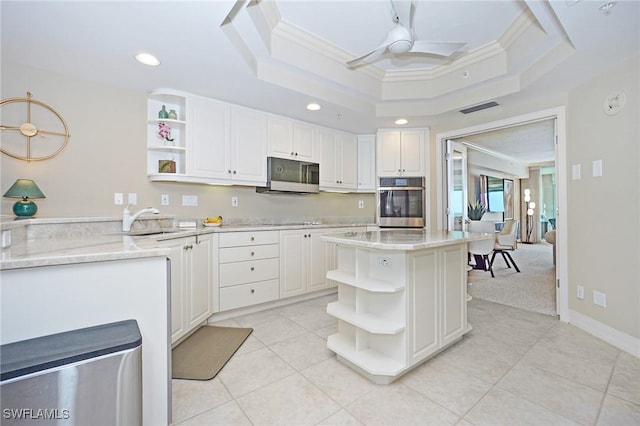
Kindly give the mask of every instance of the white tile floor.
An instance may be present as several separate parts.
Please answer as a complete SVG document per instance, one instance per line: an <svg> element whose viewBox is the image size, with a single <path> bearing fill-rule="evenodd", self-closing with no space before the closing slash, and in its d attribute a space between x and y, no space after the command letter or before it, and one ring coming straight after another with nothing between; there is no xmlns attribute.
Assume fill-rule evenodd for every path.
<svg viewBox="0 0 640 426"><path fill-rule="evenodd" d="M326 337L335 332L336 322L325 313L326 304L337 297L332 295L225 321L220 325L253 327L254 331L217 377L209 381L173 380L173 422L182 425L331 425L353 424L396 425L565 425L640 425L640 360L552 317L476 299L469 303L468 316L474 329L455 345L390 385L375 385L337 361L334 354L326 349Z"/></svg>

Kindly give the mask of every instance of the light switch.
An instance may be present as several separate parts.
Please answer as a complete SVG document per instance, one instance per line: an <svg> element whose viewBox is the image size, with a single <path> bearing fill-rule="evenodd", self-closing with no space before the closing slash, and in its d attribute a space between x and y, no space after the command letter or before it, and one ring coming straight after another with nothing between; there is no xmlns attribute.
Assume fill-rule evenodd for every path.
<svg viewBox="0 0 640 426"><path fill-rule="evenodd" d="M135 193L128 193L128 204L137 205L137 194Z"/></svg>
<svg viewBox="0 0 640 426"><path fill-rule="evenodd" d="M572 166L572 179L575 180L580 180L581 178L581 166L580 164L576 164Z"/></svg>
<svg viewBox="0 0 640 426"><path fill-rule="evenodd" d="M117 205L123 205L124 202L123 193L114 193L114 204Z"/></svg>
<svg viewBox="0 0 640 426"><path fill-rule="evenodd" d="M592 163L592 176L595 177L601 177L603 174L603 167L602 160L594 160Z"/></svg>

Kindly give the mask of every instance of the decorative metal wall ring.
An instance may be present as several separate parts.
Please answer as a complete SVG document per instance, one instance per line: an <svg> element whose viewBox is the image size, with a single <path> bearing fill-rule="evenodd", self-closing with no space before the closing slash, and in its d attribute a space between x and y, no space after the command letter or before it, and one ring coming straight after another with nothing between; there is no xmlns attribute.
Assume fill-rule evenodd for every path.
<svg viewBox="0 0 640 426"><path fill-rule="evenodd" d="M19 103L26 103L26 121L21 124L17 125L0 124L0 130L2 133L7 132L18 132L26 138L26 156L15 152L11 152L3 146L0 146L0 151L4 154L16 159L26 161L40 161L49 159L60 153L67 146L70 136L68 126L63 117L50 106L40 101L33 99L31 93L27 92L27 98L8 98L0 101L0 108L10 104ZM38 106L52 113L59 121L64 129L63 131L53 131L40 128L32 122L32 106ZM54 151L38 156L32 156L31 147L32 141L31 139L40 135L58 136L64 138L62 143Z"/></svg>

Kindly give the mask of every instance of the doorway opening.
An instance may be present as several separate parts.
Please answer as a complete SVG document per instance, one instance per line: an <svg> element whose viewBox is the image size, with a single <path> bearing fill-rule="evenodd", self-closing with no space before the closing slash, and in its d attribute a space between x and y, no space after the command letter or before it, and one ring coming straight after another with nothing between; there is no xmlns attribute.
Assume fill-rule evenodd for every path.
<svg viewBox="0 0 640 426"><path fill-rule="evenodd" d="M555 127L555 197L556 204L554 215L556 254L555 280L556 288L556 311L561 321L567 322L568 318L567 259L566 247L567 235L566 225L561 220L566 214L567 199L566 192L566 128L565 107L558 107L506 119L436 134L436 152L438 160L436 164L436 181L437 229L448 229L450 224L450 217L448 207L449 189L449 180L447 162L447 140L455 140L470 135L499 130L544 120L553 120ZM518 218L526 217L527 209L518 208L515 214ZM542 237L542 221L535 232ZM539 238L540 243L544 243L544 238ZM519 202L514 203L519 206Z"/></svg>

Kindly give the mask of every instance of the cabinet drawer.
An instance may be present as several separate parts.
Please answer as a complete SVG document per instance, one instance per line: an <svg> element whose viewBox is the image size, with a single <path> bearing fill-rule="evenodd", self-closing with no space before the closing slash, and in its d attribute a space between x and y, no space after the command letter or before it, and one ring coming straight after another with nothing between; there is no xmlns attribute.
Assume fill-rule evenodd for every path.
<svg viewBox="0 0 640 426"><path fill-rule="evenodd" d="M255 231L251 232L238 232L220 233L219 247L232 247L252 245L277 244L279 239L279 231Z"/></svg>
<svg viewBox="0 0 640 426"><path fill-rule="evenodd" d="M279 244L270 244L268 245L247 246L223 248L219 249L219 262L224 263L246 261L279 257Z"/></svg>
<svg viewBox="0 0 640 426"><path fill-rule="evenodd" d="M220 290L220 310L223 311L261 303L278 299L279 297L279 280L274 280L264 281L222 288Z"/></svg>
<svg viewBox="0 0 640 426"><path fill-rule="evenodd" d="M265 259L253 261L239 262L221 264L219 271L220 282L219 283L220 287L223 287L273 279L279 278L279 258Z"/></svg>

